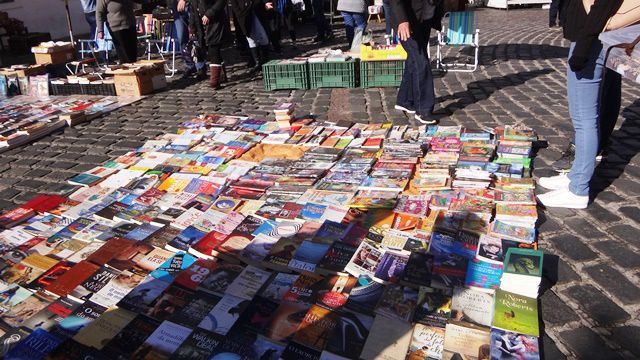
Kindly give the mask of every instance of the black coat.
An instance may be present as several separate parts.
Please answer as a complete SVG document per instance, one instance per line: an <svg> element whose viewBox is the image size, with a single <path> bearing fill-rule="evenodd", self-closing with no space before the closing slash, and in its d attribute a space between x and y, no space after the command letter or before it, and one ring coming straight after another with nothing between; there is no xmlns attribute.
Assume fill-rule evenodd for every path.
<svg viewBox="0 0 640 360"><path fill-rule="evenodd" d="M413 29L418 23L425 23L430 27L437 30L441 30L441 23L443 15L444 15L443 0L389 0L393 15L395 29L400 23L408 22Z"/></svg>
<svg viewBox="0 0 640 360"><path fill-rule="evenodd" d="M237 27L247 36L251 33L252 25L252 16L255 14L262 23L266 31L267 27L264 25L267 18L267 13L265 9L265 1L261 0L230 0L230 3L235 16L238 21ZM275 5L275 0L274 1L274 7Z"/></svg>
<svg viewBox="0 0 640 360"><path fill-rule="evenodd" d="M190 25L190 30L198 41L209 46L216 46L226 44L229 39L231 34L229 21L225 9L227 5L227 0L192 0L190 4L190 15L189 19ZM206 15L209 19L209 23L206 26L202 24L202 17Z"/></svg>

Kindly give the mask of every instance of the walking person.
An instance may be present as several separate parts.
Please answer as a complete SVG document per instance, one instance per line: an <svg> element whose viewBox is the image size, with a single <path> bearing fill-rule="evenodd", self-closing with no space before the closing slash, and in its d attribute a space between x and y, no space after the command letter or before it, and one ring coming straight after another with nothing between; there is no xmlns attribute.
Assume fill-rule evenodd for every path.
<svg viewBox="0 0 640 360"><path fill-rule="evenodd" d="M390 36L394 27L392 18L392 13L390 0L383 0L383 9L385 24L385 34Z"/></svg>
<svg viewBox="0 0 640 360"><path fill-rule="evenodd" d="M563 29L564 37L571 41L569 54L567 74L567 94L571 119L575 132L575 156L569 173L539 179L539 185L552 191L538 196L538 200L547 207L576 208L580 209L588 207L591 178L594 174L601 132L611 133L613 125L599 127L599 120L604 114L612 119L614 113L616 118L620 108L621 86L620 76L608 83L604 81L605 74L609 77L605 67L605 50L602 43L598 40L598 36L603 30L609 18L615 14L623 0L595 0L587 14L582 0L568 0L565 11L573 16L567 17ZM606 83L607 89L603 90Z"/></svg>
<svg viewBox="0 0 640 360"><path fill-rule="evenodd" d="M297 50L297 37L295 28L299 14L303 11L304 6L304 2L299 1L294 4L292 0L277 0L276 4L278 28L278 36L283 24L290 37L292 47Z"/></svg>
<svg viewBox="0 0 640 360"><path fill-rule="evenodd" d="M324 0L311 0L313 9L314 20L316 25L317 33L316 37L314 38L314 42L323 42L333 39L333 34L330 25L325 16L324 11Z"/></svg>
<svg viewBox="0 0 640 360"><path fill-rule="evenodd" d="M132 63L137 61L137 40L136 21L134 13L134 1L130 0L97 0L96 7L96 18L97 34L99 39L104 39L104 27L106 25L111 35L120 63Z"/></svg>
<svg viewBox="0 0 640 360"><path fill-rule="evenodd" d="M564 23L564 19L563 17L564 13L563 10L564 0L552 0L549 9L549 27L552 28L558 25L562 27Z"/></svg>
<svg viewBox="0 0 640 360"><path fill-rule="evenodd" d="M365 0L338 0L337 6L337 10L340 11L344 21L347 41L350 49L354 39L355 32L359 31L363 34L367 24L367 14L368 2Z"/></svg>
<svg viewBox="0 0 640 360"><path fill-rule="evenodd" d="M397 34L407 55L402 81L398 92L395 109L403 111L414 116L415 120L423 124L434 124L438 122L432 118L435 102L435 96L432 72L427 48L431 29L440 30L443 13L442 0L391 0L392 13L397 26Z"/></svg>
<svg viewBox="0 0 640 360"><path fill-rule="evenodd" d="M90 29L90 33L89 34L92 46L95 47L97 46L95 42L96 36L96 0L80 0L83 10L85 17L85 19L89 25Z"/></svg>
<svg viewBox="0 0 640 360"><path fill-rule="evenodd" d="M265 11L273 8L273 3L270 2L264 3L260 0L231 0L232 9L240 27L241 31L245 34L251 55L253 59L254 67L250 69L250 73L255 73L261 71L262 65L268 61L269 56L268 51L269 39L262 20L260 20L265 18Z"/></svg>
<svg viewBox="0 0 640 360"><path fill-rule="evenodd" d="M205 63L203 62L195 63L192 54L193 49L189 42L190 36L189 32L190 10L190 0L167 0L167 8L171 10L174 18L175 35L176 47L180 50L182 59L185 64L185 68L182 77L187 78L193 77L199 70L202 75L203 69L206 74Z"/></svg>
<svg viewBox="0 0 640 360"><path fill-rule="evenodd" d="M219 88L221 84L227 80L227 73L222 56L222 47L231 37L229 20L226 13L227 0L193 0L197 2L192 8L192 16L190 23L194 33L193 37L199 42L200 49L206 49L206 57L209 63L209 86L215 89Z"/></svg>

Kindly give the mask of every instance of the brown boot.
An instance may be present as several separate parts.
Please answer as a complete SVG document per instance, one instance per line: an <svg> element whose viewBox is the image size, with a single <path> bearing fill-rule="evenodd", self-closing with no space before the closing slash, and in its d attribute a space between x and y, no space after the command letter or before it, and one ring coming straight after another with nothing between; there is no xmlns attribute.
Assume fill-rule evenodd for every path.
<svg viewBox="0 0 640 360"><path fill-rule="evenodd" d="M210 67L210 73L209 86L212 88L217 89L219 88L221 83L221 79L222 65L218 64L211 64Z"/></svg>
<svg viewBox="0 0 640 360"><path fill-rule="evenodd" d="M224 61L221 65L222 68L220 77L221 79L221 83L225 83L228 81L227 70L226 65L225 67Z"/></svg>

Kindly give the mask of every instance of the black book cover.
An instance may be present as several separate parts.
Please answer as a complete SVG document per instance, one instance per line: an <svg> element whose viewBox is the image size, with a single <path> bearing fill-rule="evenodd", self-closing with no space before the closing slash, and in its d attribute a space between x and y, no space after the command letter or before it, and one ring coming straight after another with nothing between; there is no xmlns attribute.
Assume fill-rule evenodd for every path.
<svg viewBox="0 0 640 360"><path fill-rule="evenodd" d="M144 342L156 329L161 323L144 315L138 315L123 329L103 348L102 352L106 354L110 354L112 359L128 359Z"/></svg>
<svg viewBox="0 0 640 360"><path fill-rule="evenodd" d="M433 266L433 255L417 252L413 252L410 256L401 279L408 283L421 286L430 286Z"/></svg>

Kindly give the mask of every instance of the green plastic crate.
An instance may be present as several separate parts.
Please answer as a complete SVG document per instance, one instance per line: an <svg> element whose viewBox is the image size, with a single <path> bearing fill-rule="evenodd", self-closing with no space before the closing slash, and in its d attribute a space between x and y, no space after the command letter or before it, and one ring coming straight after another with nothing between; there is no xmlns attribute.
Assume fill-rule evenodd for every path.
<svg viewBox="0 0 640 360"><path fill-rule="evenodd" d="M360 80L362 88L377 87L399 87L403 74L405 62L404 60L392 60L388 61L362 61L360 64Z"/></svg>
<svg viewBox="0 0 640 360"><path fill-rule="evenodd" d="M269 91L283 89L309 89L309 80L307 63L299 64L280 64L280 60L273 60L267 63L262 66L263 74L263 79L265 90Z"/></svg>
<svg viewBox="0 0 640 360"><path fill-rule="evenodd" d="M344 62L331 62L309 63L309 68L310 86L312 89L321 88L352 88L356 87L356 69L357 63L355 59L351 59Z"/></svg>

